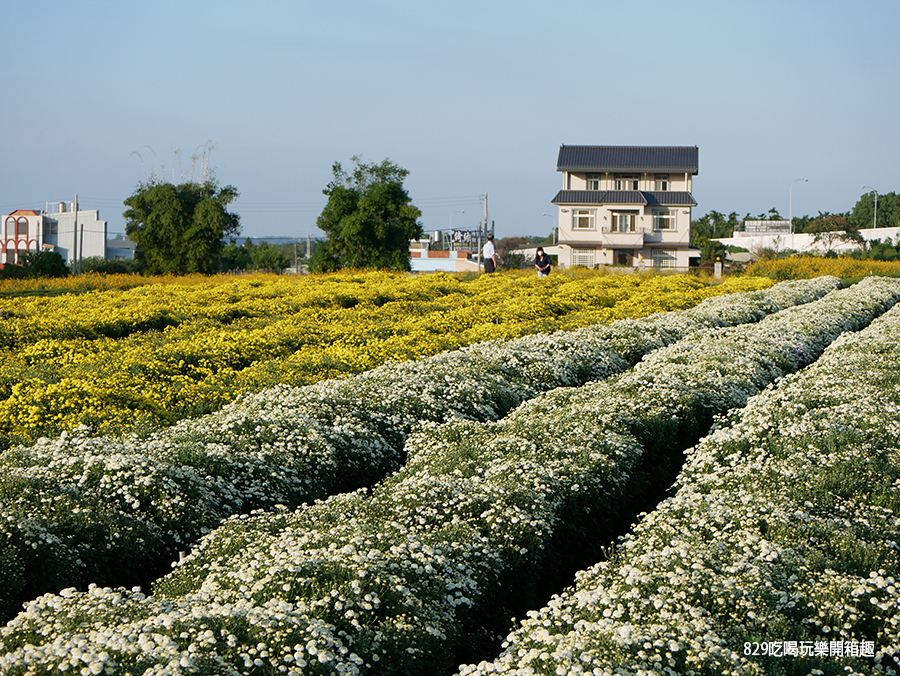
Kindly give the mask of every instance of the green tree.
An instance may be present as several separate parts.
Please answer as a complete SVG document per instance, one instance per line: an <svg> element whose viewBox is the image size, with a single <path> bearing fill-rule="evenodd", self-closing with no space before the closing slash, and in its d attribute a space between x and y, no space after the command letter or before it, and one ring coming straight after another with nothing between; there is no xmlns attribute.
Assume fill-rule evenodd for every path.
<svg viewBox="0 0 900 676"><path fill-rule="evenodd" d="M835 214L819 212L819 216L806 228L806 232L814 235L813 240L817 242L824 242L826 246L826 252L831 252L835 244L839 242L854 243L862 243L863 239L857 227L847 214Z"/></svg>
<svg viewBox="0 0 900 676"><path fill-rule="evenodd" d="M709 239L730 238L741 223L737 213L733 212L727 217L722 213L712 210L707 214L691 222L690 242L692 246L702 249Z"/></svg>
<svg viewBox="0 0 900 676"><path fill-rule="evenodd" d="M727 249L722 243L712 239L706 241L702 248L700 257L701 261L710 261L714 262L717 260L726 261Z"/></svg>
<svg viewBox="0 0 900 676"><path fill-rule="evenodd" d="M183 274L194 273L211 274L218 271L220 257L224 247L223 241L226 236L238 234L240 230L239 215L227 212L228 205L240 195L234 186L219 187L212 177L199 184L191 181L175 185L155 178L139 185L132 196L125 200L126 234L137 244L137 254L149 274Z"/></svg>
<svg viewBox="0 0 900 676"><path fill-rule="evenodd" d="M291 260L281 251L277 248L270 245L268 242L262 241L259 245L255 245L250 253L251 264L250 267L257 270L268 270L279 271L291 266Z"/></svg>
<svg viewBox="0 0 900 676"><path fill-rule="evenodd" d="M877 222L876 227L880 228L900 226L900 195L892 192L884 194L878 194L877 201ZM872 229L876 215L875 194L869 191L860 197L850 214L853 224L862 229Z"/></svg>
<svg viewBox="0 0 900 676"><path fill-rule="evenodd" d="M378 164L363 164L357 155L352 158L355 166L351 174L347 173L338 161L333 164L333 179L322 192L329 197L327 205L317 220L317 227L326 233L325 250L311 260L310 269L323 270L331 266L339 267L410 270L409 241L422 237L421 211L413 205L402 183L409 172L386 159Z"/></svg>
<svg viewBox="0 0 900 676"><path fill-rule="evenodd" d="M251 257L246 245L238 245L233 238L224 246L220 256L220 267L222 271L243 270L247 269L251 263ZM250 242L249 238L246 242Z"/></svg>
<svg viewBox="0 0 900 676"><path fill-rule="evenodd" d="M80 260L79 265L81 273L87 273L91 272L103 274L129 274L142 272L137 260L131 259L108 259L101 256L91 256Z"/></svg>
<svg viewBox="0 0 900 676"><path fill-rule="evenodd" d="M327 244L318 245L313 251L308 261L308 271L314 273L323 273L334 272L339 269L339 264L337 258L330 253Z"/></svg>
<svg viewBox="0 0 900 676"><path fill-rule="evenodd" d="M47 277L65 277L69 275L69 268L65 261L59 253L55 251L39 251L37 252L29 252L24 255L22 263L28 277L32 278Z"/></svg>

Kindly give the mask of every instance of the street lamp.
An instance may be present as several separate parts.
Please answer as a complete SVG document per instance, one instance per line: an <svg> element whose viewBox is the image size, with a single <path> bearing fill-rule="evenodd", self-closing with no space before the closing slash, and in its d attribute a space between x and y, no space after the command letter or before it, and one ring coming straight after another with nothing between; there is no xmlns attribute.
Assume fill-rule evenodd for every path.
<svg viewBox="0 0 900 676"><path fill-rule="evenodd" d="M877 226L877 211L878 191L873 188L869 186L862 186L862 190L868 188L874 193L874 205L873 226L874 230Z"/></svg>
<svg viewBox="0 0 900 676"><path fill-rule="evenodd" d="M556 220L554 216L546 214L547 213L542 213L542 216L547 217L551 219L553 223L552 234L552 241L554 245L558 242L556 241L557 235Z"/></svg>
<svg viewBox="0 0 900 676"><path fill-rule="evenodd" d="M792 235L793 233L792 206L792 190L793 186L796 182L801 181L808 182L808 179L804 178L800 178L793 181L790 187L789 196L789 211L790 231Z"/></svg>

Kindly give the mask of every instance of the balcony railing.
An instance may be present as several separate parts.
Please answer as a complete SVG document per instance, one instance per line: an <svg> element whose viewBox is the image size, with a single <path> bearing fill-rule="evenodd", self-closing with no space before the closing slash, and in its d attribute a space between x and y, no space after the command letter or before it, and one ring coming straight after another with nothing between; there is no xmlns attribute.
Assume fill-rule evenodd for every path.
<svg viewBox="0 0 900 676"><path fill-rule="evenodd" d="M645 234L649 234L649 229L637 225L633 230L622 230L608 226L601 228L602 237L604 241L612 245L626 247L643 245L645 238Z"/></svg>

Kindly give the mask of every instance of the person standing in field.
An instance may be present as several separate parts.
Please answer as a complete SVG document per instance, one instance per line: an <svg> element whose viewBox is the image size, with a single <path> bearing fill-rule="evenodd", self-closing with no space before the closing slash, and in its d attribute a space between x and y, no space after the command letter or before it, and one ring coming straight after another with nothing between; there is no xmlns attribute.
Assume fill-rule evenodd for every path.
<svg viewBox="0 0 900 676"><path fill-rule="evenodd" d="M544 251L542 247L537 247L536 252L536 257L534 263L535 267L537 270L538 277L546 277L549 275L551 267L551 261L548 255Z"/></svg>
<svg viewBox="0 0 900 676"><path fill-rule="evenodd" d="M494 238L493 234L489 234L487 238L487 242L484 244L482 252L484 260L484 265L485 273L495 273L497 260L496 259L496 250L493 242Z"/></svg>

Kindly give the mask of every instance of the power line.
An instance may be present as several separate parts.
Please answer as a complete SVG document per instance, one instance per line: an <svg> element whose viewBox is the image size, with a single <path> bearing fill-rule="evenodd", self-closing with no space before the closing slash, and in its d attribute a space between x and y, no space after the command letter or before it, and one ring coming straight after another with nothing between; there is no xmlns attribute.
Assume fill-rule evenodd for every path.
<svg viewBox="0 0 900 676"><path fill-rule="evenodd" d="M325 208L327 201L307 202L245 202L238 200L234 205L235 211L245 213L268 213L319 212ZM411 200L414 205L427 209L451 208L481 204L483 200L483 195L471 196L417 198ZM47 204L57 202L66 202L70 200L62 200L40 201L30 200L0 207L0 212L7 213L22 208L43 211ZM85 205L89 204L97 207L110 208L125 207L123 200L100 197L82 196L79 201ZM88 208L81 211L90 211L95 209Z"/></svg>

